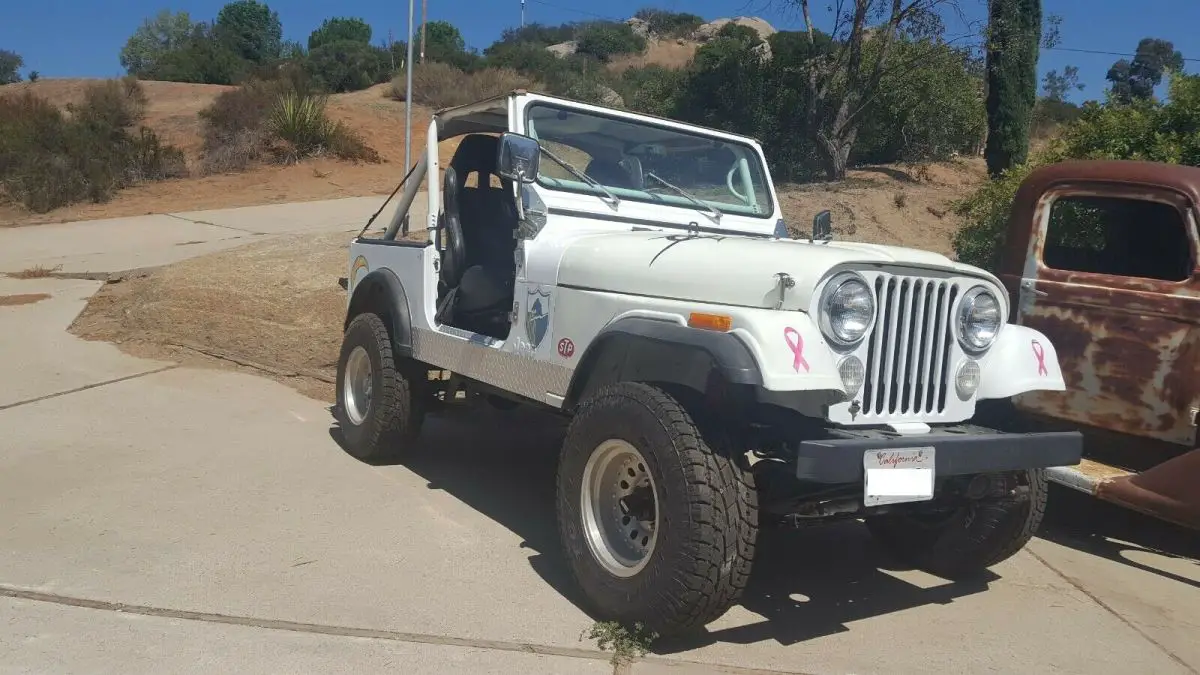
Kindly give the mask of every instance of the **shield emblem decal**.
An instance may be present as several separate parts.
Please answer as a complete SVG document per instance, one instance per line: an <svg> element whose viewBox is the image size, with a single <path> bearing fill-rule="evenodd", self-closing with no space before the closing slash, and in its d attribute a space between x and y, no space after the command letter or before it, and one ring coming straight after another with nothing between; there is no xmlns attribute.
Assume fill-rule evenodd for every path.
<svg viewBox="0 0 1200 675"><path fill-rule="evenodd" d="M549 323L549 303L550 293L538 287L527 291L525 326L526 335L533 349L538 347L547 334Z"/></svg>

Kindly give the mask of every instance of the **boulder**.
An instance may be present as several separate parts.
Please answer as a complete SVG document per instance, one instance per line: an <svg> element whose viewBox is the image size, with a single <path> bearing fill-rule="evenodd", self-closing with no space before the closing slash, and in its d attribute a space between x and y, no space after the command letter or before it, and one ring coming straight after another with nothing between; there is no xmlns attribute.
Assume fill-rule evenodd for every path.
<svg viewBox="0 0 1200 675"><path fill-rule="evenodd" d="M634 17L627 20L625 23L629 25L634 33L645 38L650 38L650 27L649 23L642 19Z"/></svg>
<svg viewBox="0 0 1200 675"><path fill-rule="evenodd" d="M575 53L577 49L577 41L569 41L553 45L547 46L546 49L560 58L566 57Z"/></svg>
<svg viewBox="0 0 1200 675"><path fill-rule="evenodd" d="M741 16L732 18L721 18L702 25L692 35L692 39L702 43L711 40L727 24L732 23L753 29L764 41L778 31L767 21L758 17L748 17Z"/></svg>

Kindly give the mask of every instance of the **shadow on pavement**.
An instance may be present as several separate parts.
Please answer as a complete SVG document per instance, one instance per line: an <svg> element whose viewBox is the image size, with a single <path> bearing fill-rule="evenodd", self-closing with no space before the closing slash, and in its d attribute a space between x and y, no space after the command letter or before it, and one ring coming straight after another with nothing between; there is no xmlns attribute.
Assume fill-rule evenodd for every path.
<svg viewBox="0 0 1200 675"><path fill-rule="evenodd" d="M1051 490L1046 517L1038 534L1039 538L1095 556L1110 560L1196 588L1200 588L1200 536L1197 532L1108 503L1054 484ZM1192 578L1149 566L1125 556L1129 552L1148 552L1160 556L1189 562L1197 568Z"/></svg>
<svg viewBox="0 0 1200 675"><path fill-rule="evenodd" d="M886 572L902 568L874 545L864 526L855 521L798 530L766 530L761 536L754 575L741 605L763 618L747 625L704 633L685 641L656 643L656 653L674 653L717 642L748 644L772 639L786 645L848 630L848 622L931 604L946 604L964 596L984 591L998 577L989 573L972 582L951 583L937 578L935 587L921 589ZM533 550L530 565L550 586L586 613L559 547L555 508L557 455L567 422L556 416L524 408L504 413L484 407L468 413L469 421L459 412L427 419L420 446L400 463L429 482L428 489L443 490L525 539L521 547ZM336 441L341 437L335 426L330 432Z"/></svg>

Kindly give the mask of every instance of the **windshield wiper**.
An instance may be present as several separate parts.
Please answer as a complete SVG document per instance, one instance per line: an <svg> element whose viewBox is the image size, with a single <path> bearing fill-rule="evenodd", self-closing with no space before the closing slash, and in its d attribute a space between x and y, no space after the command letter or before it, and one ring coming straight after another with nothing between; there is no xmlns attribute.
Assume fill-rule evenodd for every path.
<svg viewBox="0 0 1200 675"><path fill-rule="evenodd" d="M669 189L686 198L695 204L709 216L714 222L719 223L722 215L720 211L710 205L703 202L688 192L670 183L652 172L648 171L644 173L644 177L650 177Z"/></svg>
<svg viewBox="0 0 1200 675"><path fill-rule="evenodd" d="M545 154L562 167L577 177L594 187L605 193L611 202L611 206L615 208L619 205L620 201L619 197L603 185L581 171L556 155L544 147L541 147L541 152Z"/></svg>

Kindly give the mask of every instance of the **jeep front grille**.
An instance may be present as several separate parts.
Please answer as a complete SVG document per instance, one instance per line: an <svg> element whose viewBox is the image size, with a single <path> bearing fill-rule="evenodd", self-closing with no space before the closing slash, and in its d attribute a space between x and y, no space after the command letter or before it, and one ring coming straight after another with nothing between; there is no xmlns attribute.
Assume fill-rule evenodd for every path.
<svg viewBox="0 0 1200 675"><path fill-rule="evenodd" d="M862 402L864 418L919 418L945 413L949 384L947 375L952 365L948 363L952 337L950 329L953 305L960 292L956 283L949 280L886 274L878 275L874 282L878 309L875 326L869 339Z"/></svg>

